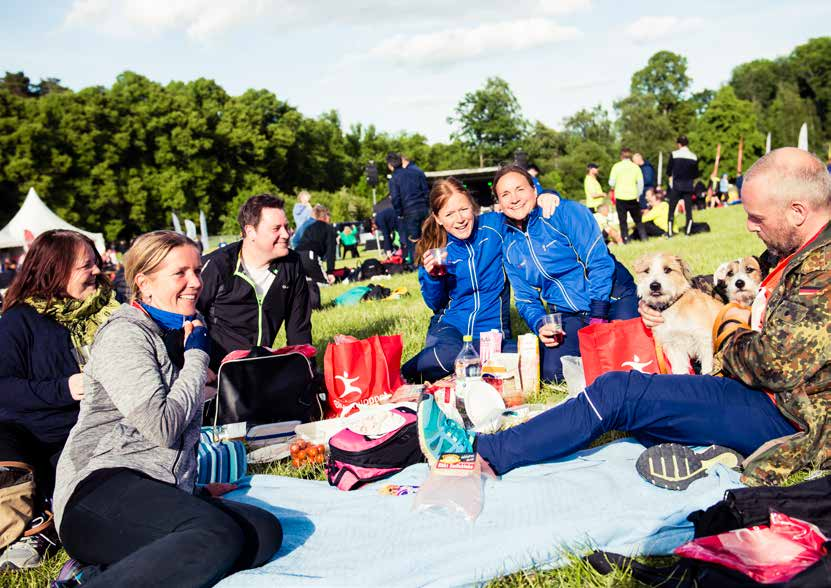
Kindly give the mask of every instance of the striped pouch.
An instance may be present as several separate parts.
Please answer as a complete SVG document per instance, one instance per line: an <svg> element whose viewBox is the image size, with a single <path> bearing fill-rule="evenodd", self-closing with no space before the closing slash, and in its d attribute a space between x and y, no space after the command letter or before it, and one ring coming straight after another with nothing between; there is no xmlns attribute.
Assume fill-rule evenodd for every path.
<svg viewBox="0 0 831 588"><path fill-rule="evenodd" d="M242 441L214 441L213 427L203 427L201 431L197 457L198 464L197 471L197 484L202 485L210 483L234 483L247 475L247 458L245 446Z"/></svg>

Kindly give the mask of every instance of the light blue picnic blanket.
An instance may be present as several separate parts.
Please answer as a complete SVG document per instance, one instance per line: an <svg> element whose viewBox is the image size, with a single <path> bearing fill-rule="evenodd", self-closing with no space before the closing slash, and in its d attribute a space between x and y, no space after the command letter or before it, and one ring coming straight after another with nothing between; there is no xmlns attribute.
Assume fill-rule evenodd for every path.
<svg viewBox="0 0 831 588"><path fill-rule="evenodd" d="M624 554L664 555L693 536L693 526L685 519L690 512L710 506L721 499L726 490L742 486L737 473L719 466L682 492L659 489L642 480L635 470L635 461L644 448L634 440L625 439L554 462L516 469L499 480L487 480L484 489L484 509L474 523L444 511L412 512L413 496L396 497L379 495L378 488L385 484L422 484L428 473L426 464L414 465L390 479L350 492L342 492L322 482L263 475L253 476L250 487L227 495L231 498L268 508L283 522L284 544L273 560L261 568L237 573L218 584L221 588L291 586L452 586L473 584L523 569L557 567L567 563L563 550L578 554L591 547Z"/></svg>

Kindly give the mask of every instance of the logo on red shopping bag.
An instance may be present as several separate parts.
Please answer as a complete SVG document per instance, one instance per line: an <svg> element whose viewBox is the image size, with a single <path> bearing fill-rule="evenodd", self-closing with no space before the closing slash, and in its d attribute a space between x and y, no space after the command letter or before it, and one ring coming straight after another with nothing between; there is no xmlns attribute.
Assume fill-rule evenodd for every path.
<svg viewBox="0 0 831 588"><path fill-rule="evenodd" d="M653 359L646 362L641 362L640 357L636 354L634 354L633 359L629 361L621 362L621 368L628 368L634 371L644 372L644 369L653 363Z"/></svg>
<svg viewBox="0 0 831 588"><path fill-rule="evenodd" d="M358 386L353 385L353 383L359 380L360 376L350 378L348 372L344 371L342 375L336 375L335 379L340 381L343 385L343 391L338 394L338 399L344 404L348 404L357 402L363 397L363 390Z"/></svg>

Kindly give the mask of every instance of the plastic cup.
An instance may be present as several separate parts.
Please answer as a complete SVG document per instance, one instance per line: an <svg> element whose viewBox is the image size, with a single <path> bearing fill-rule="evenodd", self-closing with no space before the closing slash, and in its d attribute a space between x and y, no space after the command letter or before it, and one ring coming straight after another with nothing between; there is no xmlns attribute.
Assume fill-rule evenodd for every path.
<svg viewBox="0 0 831 588"><path fill-rule="evenodd" d="M447 250L446 246L441 248L436 248L429 250L429 252L435 261L431 275L440 276L446 275L447 271L446 261L447 259Z"/></svg>
<svg viewBox="0 0 831 588"><path fill-rule="evenodd" d="M549 327L548 331L553 331L552 336L559 345L563 342L564 334L562 323L562 313L551 313L544 316L542 326Z"/></svg>

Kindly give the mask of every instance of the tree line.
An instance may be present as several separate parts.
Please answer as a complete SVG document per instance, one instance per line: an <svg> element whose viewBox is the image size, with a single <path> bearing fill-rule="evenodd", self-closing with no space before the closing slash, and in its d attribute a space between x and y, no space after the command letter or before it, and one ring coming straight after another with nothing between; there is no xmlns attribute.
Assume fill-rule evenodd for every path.
<svg viewBox="0 0 831 588"><path fill-rule="evenodd" d="M822 37L796 47L788 56L773 60L757 60L737 66L723 88L692 93L685 57L666 51L657 52L633 77L629 95L614 103L614 118L600 106L580 110L562 122L562 131L526 119L508 84L500 78L489 78L482 87L464 95L448 120L453 129L450 143L430 143L419 133L386 134L372 125L353 124L346 131L334 109L312 119L268 90L252 89L233 97L213 81L205 79L162 85L134 72L121 73L110 88L99 86L72 92L52 77L34 84L23 72L7 73L0 83L0 225L15 213L29 187L33 185L49 206L68 221L87 229L103 231L108 239L127 238L145 231L170 226L170 212L196 220L199 210L205 210L212 231L233 232L238 205L252 194L266 191L282 193L291 205L299 189L311 190L314 201L329 205L335 220L366 218L371 212L371 190L363 174L367 163L375 160L382 178L378 196L385 196L385 154L400 151L427 170L467 168L507 161L519 147L543 170L542 184L559 189L566 197L581 198L586 163L593 161L608 172L622 144L640 151L656 165L657 152L672 150L677 133L685 133L705 166L712 166L716 143L721 143L725 173L733 173L740 138L748 164L763 153L766 132L772 132L773 146L795 144L800 124L808 122L812 149L823 154L831 135L831 37Z"/></svg>

